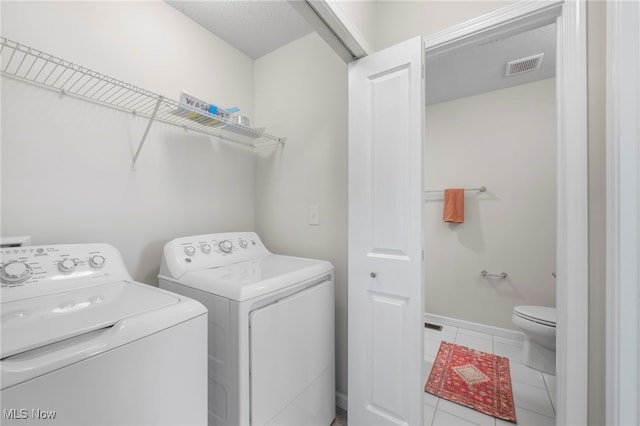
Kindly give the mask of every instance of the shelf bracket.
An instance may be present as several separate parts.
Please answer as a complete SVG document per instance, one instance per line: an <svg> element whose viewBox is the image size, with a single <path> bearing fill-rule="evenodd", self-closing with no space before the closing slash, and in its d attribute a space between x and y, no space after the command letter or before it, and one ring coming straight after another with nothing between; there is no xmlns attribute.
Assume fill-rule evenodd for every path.
<svg viewBox="0 0 640 426"><path fill-rule="evenodd" d="M137 149L133 158L132 165L132 170L135 171L136 169L136 162L143 146L151 126L156 116L161 103L164 97L160 95L159 96L152 114L147 125L144 133Z"/></svg>

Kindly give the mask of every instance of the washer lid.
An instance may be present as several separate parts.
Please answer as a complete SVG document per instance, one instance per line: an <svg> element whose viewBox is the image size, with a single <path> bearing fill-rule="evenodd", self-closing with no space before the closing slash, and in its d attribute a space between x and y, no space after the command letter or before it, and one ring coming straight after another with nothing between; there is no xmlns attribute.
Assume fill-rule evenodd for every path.
<svg viewBox="0 0 640 426"><path fill-rule="evenodd" d="M171 280L181 284L236 301L243 301L285 289L289 287L333 271L333 265L328 261L270 254L256 259L220 267L189 272L180 277L179 281Z"/></svg>
<svg viewBox="0 0 640 426"><path fill-rule="evenodd" d="M178 303L180 299L170 293L145 285L122 281L98 285L42 296L2 303L1 307L2 345L0 359L94 331L111 327L123 319ZM139 330L145 333L150 334L149 330Z"/></svg>
<svg viewBox="0 0 640 426"><path fill-rule="evenodd" d="M556 327L556 309L551 307L537 306L524 305L522 306L515 306L513 310L515 314L521 317L541 324Z"/></svg>

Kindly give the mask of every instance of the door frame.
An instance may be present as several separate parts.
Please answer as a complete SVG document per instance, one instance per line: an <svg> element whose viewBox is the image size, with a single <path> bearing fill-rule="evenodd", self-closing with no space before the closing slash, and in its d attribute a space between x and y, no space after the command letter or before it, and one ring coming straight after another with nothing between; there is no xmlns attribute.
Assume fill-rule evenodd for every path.
<svg viewBox="0 0 640 426"><path fill-rule="evenodd" d="M606 144L607 170L607 282L606 309L607 313L606 336L606 425L640 424L640 408L637 403L640 398L640 366L638 362L640 355L640 273L637 264L640 253L640 148L638 144L640 129L637 119L640 114L640 84L638 80L640 68L640 6L636 2L616 1L607 2L607 140Z"/></svg>
<svg viewBox="0 0 640 426"><path fill-rule="evenodd" d="M588 238L587 119L586 0L559 1L519 2L478 18L424 37L427 56L442 53L490 37L505 36L555 22L557 26L557 48L556 83L557 119L556 259L557 263L556 296L557 323L556 350L557 384L557 402L556 425L587 424L588 372Z"/></svg>

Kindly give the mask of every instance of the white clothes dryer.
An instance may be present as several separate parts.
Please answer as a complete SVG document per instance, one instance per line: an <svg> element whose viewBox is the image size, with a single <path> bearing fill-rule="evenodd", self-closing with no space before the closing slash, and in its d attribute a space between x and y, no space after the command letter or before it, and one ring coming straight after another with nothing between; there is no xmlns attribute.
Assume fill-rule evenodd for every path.
<svg viewBox="0 0 640 426"><path fill-rule="evenodd" d="M202 235L175 239L165 245L159 277L159 287L199 300L209 311L209 425L330 425L335 416L334 267L327 261L273 254L266 249L257 234L250 231Z"/></svg>
<svg viewBox="0 0 640 426"><path fill-rule="evenodd" d="M74 244L68 245L31 246L0 250L1 308L1 424L92 425L203 425L207 422L206 343L207 310L197 301L149 285L133 282L117 249L107 244Z"/></svg>

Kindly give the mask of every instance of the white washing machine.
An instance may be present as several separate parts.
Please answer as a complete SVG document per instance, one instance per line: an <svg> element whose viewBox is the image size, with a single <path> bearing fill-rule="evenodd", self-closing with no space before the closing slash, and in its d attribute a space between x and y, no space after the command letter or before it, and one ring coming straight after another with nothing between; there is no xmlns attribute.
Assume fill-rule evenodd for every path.
<svg viewBox="0 0 640 426"><path fill-rule="evenodd" d="M175 239L165 245L159 278L160 287L194 298L204 304L209 311L209 425L330 425L335 416L334 305L334 267L326 261L272 254L264 246L257 234L248 232L202 235Z"/></svg>
<svg viewBox="0 0 640 426"><path fill-rule="evenodd" d="M92 425L205 425L207 420L206 345L207 311L198 301L144 284L133 282L117 249L107 244L76 244L12 248L0 250L1 306L1 424Z"/></svg>

